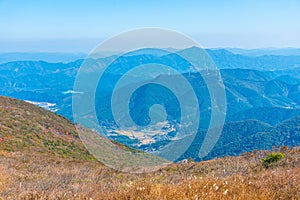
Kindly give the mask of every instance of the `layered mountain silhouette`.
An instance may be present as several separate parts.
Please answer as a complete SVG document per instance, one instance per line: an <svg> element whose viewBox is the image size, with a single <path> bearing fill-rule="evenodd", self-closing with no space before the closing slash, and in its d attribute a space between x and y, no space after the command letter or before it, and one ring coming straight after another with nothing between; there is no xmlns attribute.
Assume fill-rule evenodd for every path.
<svg viewBox="0 0 300 200"><path fill-rule="evenodd" d="M277 55L258 54L251 56L239 50L214 49L216 50L207 50L220 72L225 87L227 112L226 121L222 135L216 146L206 159L227 155L236 155L242 152L257 149L268 149L275 145L283 145L294 146L299 144L297 125L300 112L300 56L296 54L288 55L281 53ZM55 107L56 112L72 121L72 95L82 91L74 91L73 87L76 75L84 60L78 60L68 63L52 63L41 61L18 61L0 64L0 95L7 96L29 101L37 105L41 105L45 108L51 110L51 106ZM210 117L210 103L205 99L209 99L205 82L192 72L188 72L190 64L173 54L152 54L148 49L142 54L129 54L114 61L116 67L106 73L107 78L106 87L107 93L102 93L101 98L95 99L100 103L109 102L113 88L111 84L123 76L123 70L130 64L146 63L150 61L172 66L191 83L197 87L201 93L198 98L201 111L201 127L191 148L186 152L185 157L193 157L197 159L197 154L205 133ZM161 102L158 98L161 88L145 86L144 90L137 90L131 100L130 105L131 110L130 114L137 124L146 125L150 122L148 112L151 105L158 103L168 106L168 114L169 123L168 128L169 134L161 138L154 136L154 143L139 143L137 138L132 138L122 134L108 134L107 137L139 149L149 151L157 149L167 144L174 136L171 130L178 119L178 100L164 92L165 96ZM98 120L111 128L115 128L114 120L108 107L104 105L99 110ZM100 66L114 60L116 56L86 60L92 64L96 63ZM193 55L200 49L193 47L188 49L181 50L179 53ZM100 70L96 67L89 69L96 74ZM203 69L202 74L208 74L212 72ZM162 80L166 77L162 76L152 78ZM130 85L125 85L122 89L126 90ZM193 91L187 91L187 95Z"/></svg>

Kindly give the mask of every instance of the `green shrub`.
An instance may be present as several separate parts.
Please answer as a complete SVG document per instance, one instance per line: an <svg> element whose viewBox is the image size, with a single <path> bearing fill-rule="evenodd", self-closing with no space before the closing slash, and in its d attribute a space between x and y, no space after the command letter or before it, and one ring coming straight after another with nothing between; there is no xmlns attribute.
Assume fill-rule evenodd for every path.
<svg viewBox="0 0 300 200"><path fill-rule="evenodd" d="M283 157L284 159L284 154L279 152L280 153L272 153L268 154L265 158L261 159L262 164L267 168L270 168L268 167L273 166L273 164L282 159Z"/></svg>

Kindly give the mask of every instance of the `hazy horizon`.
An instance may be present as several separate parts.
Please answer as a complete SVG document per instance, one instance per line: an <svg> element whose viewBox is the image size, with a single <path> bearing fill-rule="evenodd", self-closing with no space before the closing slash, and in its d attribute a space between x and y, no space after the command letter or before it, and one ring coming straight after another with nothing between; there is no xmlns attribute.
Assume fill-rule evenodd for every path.
<svg viewBox="0 0 300 200"><path fill-rule="evenodd" d="M260 47L254 48L256 47L251 48L235 47L224 47L218 46L220 47L203 47L203 49L212 50L224 49L229 50L240 50L249 51L258 50L267 51L286 50L300 50L300 47L272 47L274 46L266 47ZM25 54L67 54L78 54L87 55L91 52L87 51L58 51L52 50L54 51L49 50L41 51L35 50L37 51L21 51L15 50L17 51L0 51L0 54L18 54L16 53ZM95 45L90 51L95 47L98 45Z"/></svg>
<svg viewBox="0 0 300 200"><path fill-rule="evenodd" d="M206 48L241 48L245 49L277 47L282 48L291 47L300 48L300 26L299 22L300 16L300 0L258 1L244 1L230 0L225 2L218 0L204 2L193 0L187 2L179 1L160 1L156 0L144 2L135 0L123 1L117 0L113 1L87 1L45 1L37 2L32 0L26 1L14 1L0 0L0 52L89 52L101 42L124 31L147 27L155 27L177 31L191 38Z"/></svg>

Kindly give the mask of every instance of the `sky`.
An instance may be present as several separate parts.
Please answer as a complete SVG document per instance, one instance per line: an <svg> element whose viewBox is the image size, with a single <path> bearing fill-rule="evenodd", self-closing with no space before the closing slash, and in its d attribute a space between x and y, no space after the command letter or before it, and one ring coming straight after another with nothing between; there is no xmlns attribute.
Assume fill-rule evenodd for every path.
<svg viewBox="0 0 300 200"><path fill-rule="evenodd" d="M191 0L109 0L105 1L97 0L72 0L45 0L41 1L27 0L0 0L0 52L89 52L102 41L122 32L138 28L149 27L156 27L174 30L189 36L203 46L209 48L227 47L240 48L295 47L300 48L300 0Z"/></svg>

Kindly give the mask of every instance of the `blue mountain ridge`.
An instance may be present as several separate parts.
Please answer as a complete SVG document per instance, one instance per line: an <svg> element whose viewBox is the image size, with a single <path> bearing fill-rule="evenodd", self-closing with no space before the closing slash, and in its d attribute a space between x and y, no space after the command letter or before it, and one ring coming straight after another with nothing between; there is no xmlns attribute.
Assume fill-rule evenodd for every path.
<svg viewBox="0 0 300 200"><path fill-rule="evenodd" d="M221 76L225 86L227 107L226 122L220 139L214 149L205 159L219 156L234 155L257 148L264 149L272 146L285 144L290 146L299 145L298 130L295 125L299 122L297 116L300 116L300 55L270 55L250 56L235 54L225 49L210 50L206 51L211 57L220 71ZM84 60L80 59L75 61L62 63L51 63L43 61L17 61L0 64L0 95L36 102L47 102L55 104L58 113L72 120L72 96L74 92L73 87L76 75ZM210 105L208 99L210 99L205 82L194 72L189 72L190 63L181 59L175 53L151 55L151 49L143 54L132 54L121 57L114 61L114 67L105 74L106 78L102 84L106 86L105 92L101 91L101 95L95 101L103 106L97 108L99 123L112 128L117 127L109 108L110 99L114 84L122 75L127 66L152 62L171 65L193 85L200 91L198 95L201 120L201 125L193 144L186 153L184 157L191 157L198 159L196 150L202 141L210 119ZM165 128L167 134L162 137L157 135L151 136L154 142L147 144L141 144L138 139L113 132L107 136L115 140L136 148L148 151L154 151L167 144L176 134L171 129L176 126L180 112L176 98L160 87L144 86L145 88L135 91L130 103L130 114L137 124L144 125L149 124L149 108L155 104L162 104L167 110L167 119L170 123ZM117 58L111 57L85 60L85 62L105 64ZM199 50L195 47L182 50L180 53L194 55ZM175 78L177 75L162 75L153 79ZM280 136L280 130L291 134ZM90 68L95 74L100 69ZM122 89L126 90L131 85L124 85ZM212 72L203 69L203 74ZM263 138L258 145L254 143ZM280 139L270 141L276 136ZM193 91L187 91L187 95Z"/></svg>

